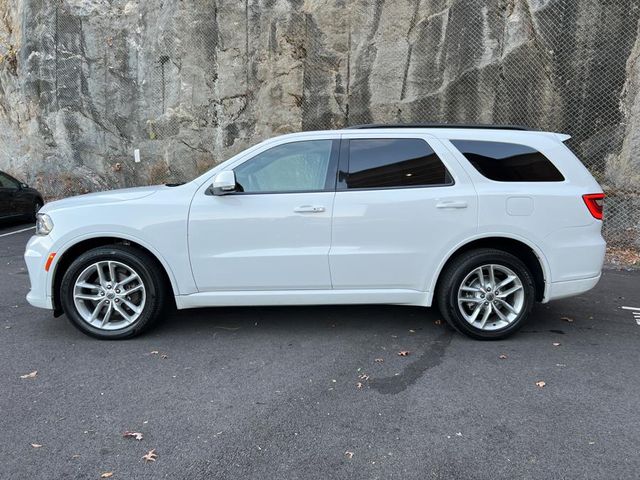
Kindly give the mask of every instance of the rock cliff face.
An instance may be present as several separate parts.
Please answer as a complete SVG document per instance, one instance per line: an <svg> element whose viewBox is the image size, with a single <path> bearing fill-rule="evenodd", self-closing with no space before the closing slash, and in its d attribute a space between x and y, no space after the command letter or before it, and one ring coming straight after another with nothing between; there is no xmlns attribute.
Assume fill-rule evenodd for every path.
<svg viewBox="0 0 640 480"><path fill-rule="evenodd" d="M334 128L356 123L426 121L515 123L573 134L572 145L608 189L640 190L640 134L639 0L271 0L0 0L0 169L10 170L55 196L91 190L190 178L234 153L271 135L303 129ZM141 163L134 163L133 151L140 148Z"/></svg>

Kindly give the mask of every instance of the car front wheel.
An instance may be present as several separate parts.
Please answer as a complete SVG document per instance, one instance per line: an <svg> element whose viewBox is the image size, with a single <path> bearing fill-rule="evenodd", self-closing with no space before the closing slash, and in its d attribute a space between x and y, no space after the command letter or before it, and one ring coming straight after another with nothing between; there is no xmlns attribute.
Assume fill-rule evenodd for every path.
<svg viewBox="0 0 640 480"><path fill-rule="evenodd" d="M445 270L437 294L437 302L442 314L450 325L460 332L477 339L502 339L516 332L527 320L535 299L535 291L533 277L524 263L515 256L507 252L491 249L479 249L464 253L453 261Z"/></svg>
<svg viewBox="0 0 640 480"><path fill-rule="evenodd" d="M127 245L114 245L95 248L82 254L69 266L62 279L60 296L63 309L72 324L84 333L102 339L119 339L132 337L141 333L153 325L158 319L163 310L167 291L163 273L155 260L143 251Z"/></svg>

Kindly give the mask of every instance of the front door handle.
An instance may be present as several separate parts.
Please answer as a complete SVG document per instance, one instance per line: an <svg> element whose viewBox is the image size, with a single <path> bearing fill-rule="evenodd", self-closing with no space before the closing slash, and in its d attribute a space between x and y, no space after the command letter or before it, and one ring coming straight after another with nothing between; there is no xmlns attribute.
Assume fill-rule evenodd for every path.
<svg viewBox="0 0 640 480"><path fill-rule="evenodd" d="M443 201L436 204L436 208L441 208L458 209L467 208L469 204L465 201Z"/></svg>
<svg viewBox="0 0 640 480"><path fill-rule="evenodd" d="M303 205L294 209L295 214L296 213L320 213L325 211L325 207L323 206Z"/></svg>

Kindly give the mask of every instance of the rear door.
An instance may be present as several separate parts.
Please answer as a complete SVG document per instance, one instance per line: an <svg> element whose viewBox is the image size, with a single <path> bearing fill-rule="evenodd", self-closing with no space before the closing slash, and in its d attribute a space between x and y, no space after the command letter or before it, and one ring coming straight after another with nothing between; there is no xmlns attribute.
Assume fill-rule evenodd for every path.
<svg viewBox="0 0 640 480"><path fill-rule="evenodd" d="M329 256L332 282L335 289L407 289L428 292L434 274L443 257L457 244L477 231L477 195L469 177L439 141L425 135L395 134L389 135L381 134L345 134L342 139L338 183L334 206L332 226L332 242Z"/></svg>
<svg viewBox="0 0 640 480"><path fill-rule="evenodd" d="M16 213L22 215L33 215L35 208L36 201L33 192L27 188L23 187L24 184L15 179L14 180L16 183L18 188L15 192L13 200L13 208Z"/></svg>

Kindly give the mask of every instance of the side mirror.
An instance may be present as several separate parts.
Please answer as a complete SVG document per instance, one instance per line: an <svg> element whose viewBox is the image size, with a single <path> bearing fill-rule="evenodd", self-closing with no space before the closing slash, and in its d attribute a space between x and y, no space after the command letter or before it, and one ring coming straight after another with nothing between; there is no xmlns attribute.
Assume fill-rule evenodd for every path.
<svg viewBox="0 0 640 480"><path fill-rule="evenodd" d="M212 193L215 195L223 195L234 192L236 189L236 182L235 173L231 170L226 170L228 171L223 171L217 174L214 178L212 186Z"/></svg>
<svg viewBox="0 0 640 480"><path fill-rule="evenodd" d="M27 189L30 187L25 183L20 183L20 188L23 189Z"/></svg>

